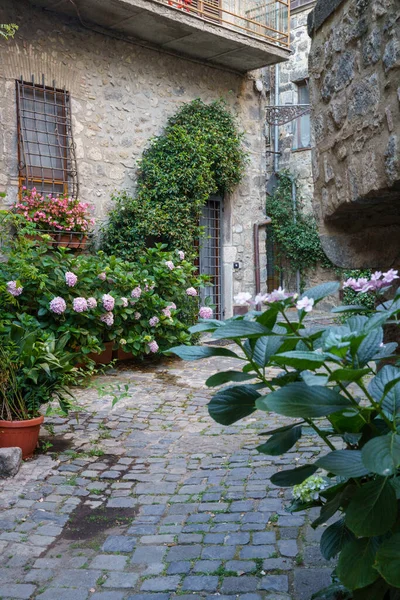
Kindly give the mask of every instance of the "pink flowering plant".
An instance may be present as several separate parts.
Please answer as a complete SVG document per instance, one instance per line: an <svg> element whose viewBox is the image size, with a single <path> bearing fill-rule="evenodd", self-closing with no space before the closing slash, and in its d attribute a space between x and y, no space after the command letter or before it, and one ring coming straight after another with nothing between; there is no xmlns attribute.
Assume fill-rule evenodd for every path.
<svg viewBox="0 0 400 600"><path fill-rule="evenodd" d="M187 320L199 311L198 290L204 278L197 277L194 266L182 258L176 268L171 269L168 265L178 258L176 253L166 251L161 245L144 253L139 263L131 263L103 253L75 255L64 248L49 252L45 243L33 245L22 237L12 241L7 250L7 261L0 264L0 309L5 322L11 323L25 313L35 319L36 326L44 330L53 332L55 336L66 335L68 339L67 348L75 353L77 362L85 361L88 354L102 352L105 342L112 342L115 350L120 347L138 357L154 354L176 343L188 344L191 338L187 327L195 321ZM185 291L190 288L196 291L195 295L189 297Z"/></svg>
<svg viewBox="0 0 400 600"><path fill-rule="evenodd" d="M315 435L321 439L325 449L319 455L285 460L270 480L282 497L287 496L286 489L293 488L292 502L287 508L291 511L319 510L311 526L325 525L319 546L325 560L334 558L337 562L332 585L314 598L341 598L345 600L391 600L400 596L400 363L395 354L397 343L385 341L386 324L398 328L400 313L400 288L387 291L388 283L396 284L398 273L390 270L361 282L345 282L362 289L371 285L381 302L369 315L354 315L350 306L333 309L346 315L345 323L328 327L311 325L308 318L324 298L338 291L339 283L331 282L309 289L299 296L280 289L253 299L250 293L242 292L236 300L248 306L249 313L222 321L204 318L209 316L201 312L199 323L190 329L194 333L209 332L215 339L231 342L230 347L205 345L173 347L168 351L188 361L214 357L232 358L232 369L220 370L207 379L206 385L215 390L208 406L209 415L220 425L227 426L252 416L251 429L256 429L261 437L256 449L267 456L278 456L287 452L297 453L297 443L303 438L307 446L315 445ZM284 417L280 427L270 430L267 423L273 414ZM383 292L392 299L382 300Z"/></svg>
<svg viewBox="0 0 400 600"><path fill-rule="evenodd" d="M49 232L88 232L93 228L95 220L90 216L91 205L81 202L77 199L62 195L58 196L46 195L40 193L33 187L32 190L24 190L22 198L13 206L12 212L23 217L26 222L32 225L40 231Z"/></svg>

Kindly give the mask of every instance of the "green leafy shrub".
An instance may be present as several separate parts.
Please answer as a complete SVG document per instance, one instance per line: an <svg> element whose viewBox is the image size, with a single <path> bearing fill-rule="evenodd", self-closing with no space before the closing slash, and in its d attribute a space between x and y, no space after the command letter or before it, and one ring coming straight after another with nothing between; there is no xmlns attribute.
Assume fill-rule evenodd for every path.
<svg viewBox="0 0 400 600"><path fill-rule="evenodd" d="M392 299L382 304L368 316L351 316L344 324L319 330L307 328L304 318L321 300L337 291L339 284L333 281L308 290L298 299L279 290L263 298L268 309L223 321L200 322L190 330L212 332L215 339L234 341L239 350L219 347L175 347L169 351L188 361L213 356L227 356L237 360L239 369L213 374L205 383L211 387L235 383L221 388L213 396L208 406L211 417L221 425L230 425L258 410L281 415L291 419L287 425L261 434L264 440L256 449L265 455L277 456L290 450L302 436L304 427L312 428L327 447L328 453L311 462L277 472L271 478L272 483L281 488L297 486L291 511L319 507L321 512L313 524L313 528L336 518L322 533L321 551L326 560L338 556L336 575L338 579L326 593L315 596L359 600L395 600L400 595L400 367L386 363L397 347L397 343L384 343L384 326L389 323L399 326L400 304L400 287ZM391 270L372 284L383 294L387 283L397 278L397 272ZM281 368L281 374L270 379L268 367ZM289 319L287 310L298 309L297 320ZM351 311L351 307L342 307L334 311ZM308 480L317 473L318 479ZM325 478L322 484L319 473Z"/></svg>
<svg viewBox="0 0 400 600"><path fill-rule="evenodd" d="M272 232L272 242L276 244L277 253L276 262L278 266L281 262L293 273L299 270L303 276L307 270L319 264L327 268L332 268L332 264L324 253L320 241L314 217L302 211L302 205L301 196L296 182L298 200L295 209L293 205L292 193L293 177L288 171L280 171L277 187L272 195L267 196L266 205L266 214L271 218Z"/></svg>
<svg viewBox="0 0 400 600"><path fill-rule="evenodd" d="M49 252L45 239L41 244L19 236L12 244L7 254L7 261L0 264L0 310L4 329L9 330L12 322L18 322L27 329L38 328L53 333L56 338L65 335L67 339L66 347L75 352L76 361L80 361L91 352L98 353L104 349L103 342L112 341L115 348L120 347L138 357L169 347L173 343L189 343L188 324L182 321L182 314L186 314L190 305L194 313L199 311L198 290L204 278L195 276L195 267L183 258L183 254L167 252L162 245L147 250L135 264L100 252L96 254L73 254L67 249L62 248ZM187 289L192 289L193 295L188 295Z"/></svg>
<svg viewBox="0 0 400 600"><path fill-rule="evenodd" d="M114 196L115 208L110 212L108 222L104 230L102 246L107 253L131 260L137 260L145 248L159 242L167 243L168 248L180 248L193 255L193 244L201 235L199 220L201 210L210 195L228 193L241 181L245 163L245 155L234 119L221 100L207 105L198 99L183 106L168 122L163 133L153 139L139 162L139 172L136 198L124 192Z"/></svg>

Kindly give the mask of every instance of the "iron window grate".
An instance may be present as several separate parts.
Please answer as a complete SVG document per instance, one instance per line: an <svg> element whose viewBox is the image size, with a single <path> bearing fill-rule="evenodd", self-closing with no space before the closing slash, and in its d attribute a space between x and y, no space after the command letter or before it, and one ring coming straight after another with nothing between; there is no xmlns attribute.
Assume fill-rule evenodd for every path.
<svg viewBox="0 0 400 600"><path fill-rule="evenodd" d="M221 225L222 202L219 197L210 197L203 208L200 221L200 225L204 227L205 237L201 239L200 244L199 261L200 273L210 276L211 285L201 289L202 298L208 297L215 306L214 313L216 319L223 319L222 270L222 258Z"/></svg>
<svg viewBox="0 0 400 600"><path fill-rule="evenodd" d="M16 82L17 96L18 141L19 184L28 188L34 187L42 193L50 193L54 195L67 194L72 197L78 197L78 184L76 159L72 136L71 110L70 95L65 89L58 89L53 81L53 87L46 86L43 79L41 84L36 84L33 77L30 83L23 81L22 77Z"/></svg>

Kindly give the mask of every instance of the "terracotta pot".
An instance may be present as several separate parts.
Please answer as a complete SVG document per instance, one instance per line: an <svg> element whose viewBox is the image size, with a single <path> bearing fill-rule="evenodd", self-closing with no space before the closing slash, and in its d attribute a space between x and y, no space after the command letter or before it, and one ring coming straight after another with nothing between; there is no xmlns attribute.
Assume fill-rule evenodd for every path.
<svg viewBox="0 0 400 600"><path fill-rule="evenodd" d="M108 364L112 361L113 347L113 342L107 342L103 345L105 345L105 349L103 352L99 353L90 353L89 352L88 357L98 364Z"/></svg>
<svg viewBox="0 0 400 600"><path fill-rule="evenodd" d="M44 416L40 416L29 420L15 421L0 421L0 447L4 448L15 447L21 448L23 459L31 458L37 446L38 442L40 427L44 420Z"/></svg>
<svg viewBox="0 0 400 600"><path fill-rule="evenodd" d="M82 249L86 247L87 241L87 236L82 233L58 233L53 235L53 237L57 246L61 246L78 249Z"/></svg>
<svg viewBox="0 0 400 600"><path fill-rule="evenodd" d="M33 241L37 241L44 242L44 241L41 236L42 235L37 234L33 235L29 234L25 234L24 236L25 238ZM48 246L50 246L54 245L54 241L50 240L49 240L46 242ZM46 233L48 232L43 232Z"/></svg>
<svg viewBox="0 0 400 600"><path fill-rule="evenodd" d="M120 360L132 360L134 357L133 353L129 352L125 352L122 348L118 348L117 353L117 359Z"/></svg>

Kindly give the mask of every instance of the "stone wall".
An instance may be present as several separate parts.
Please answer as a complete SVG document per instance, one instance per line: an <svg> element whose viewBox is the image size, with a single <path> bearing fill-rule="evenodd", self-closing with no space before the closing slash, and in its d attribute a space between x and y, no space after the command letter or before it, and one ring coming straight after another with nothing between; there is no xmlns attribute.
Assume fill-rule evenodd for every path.
<svg viewBox="0 0 400 600"><path fill-rule="evenodd" d="M135 190L137 161L152 136L160 133L168 118L184 103L200 97L206 103L222 97L237 117L239 126L244 133L244 144L249 154L249 164L243 182L230 197L225 198L223 237L224 284L226 316L232 313L232 296L239 291L254 291L253 223L264 218L265 178L265 149L263 107L260 96L254 90L252 77L232 73L123 41L85 29L77 21L34 8L24 0L15 5L14 0L5 0L0 22L17 22L21 26L15 39L8 42L0 41L0 118L2 125L0 132L0 191L8 192L6 202L11 203L16 199L18 185L17 134L15 80L21 77L30 82L32 74L38 82L44 74L45 83L68 89L72 99L73 133L77 156L80 199L94 203L98 221L105 219L111 206L111 193L122 189ZM233 270L233 261L240 261L241 269Z"/></svg>
<svg viewBox="0 0 400 600"><path fill-rule="evenodd" d="M400 16L398 0L318 0L315 10L310 17L310 32L312 39L309 67L315 136L314 175L315 184L314 205L324 249L333 262L340 266L388 268L400 263L400 54Z"/></svg>

